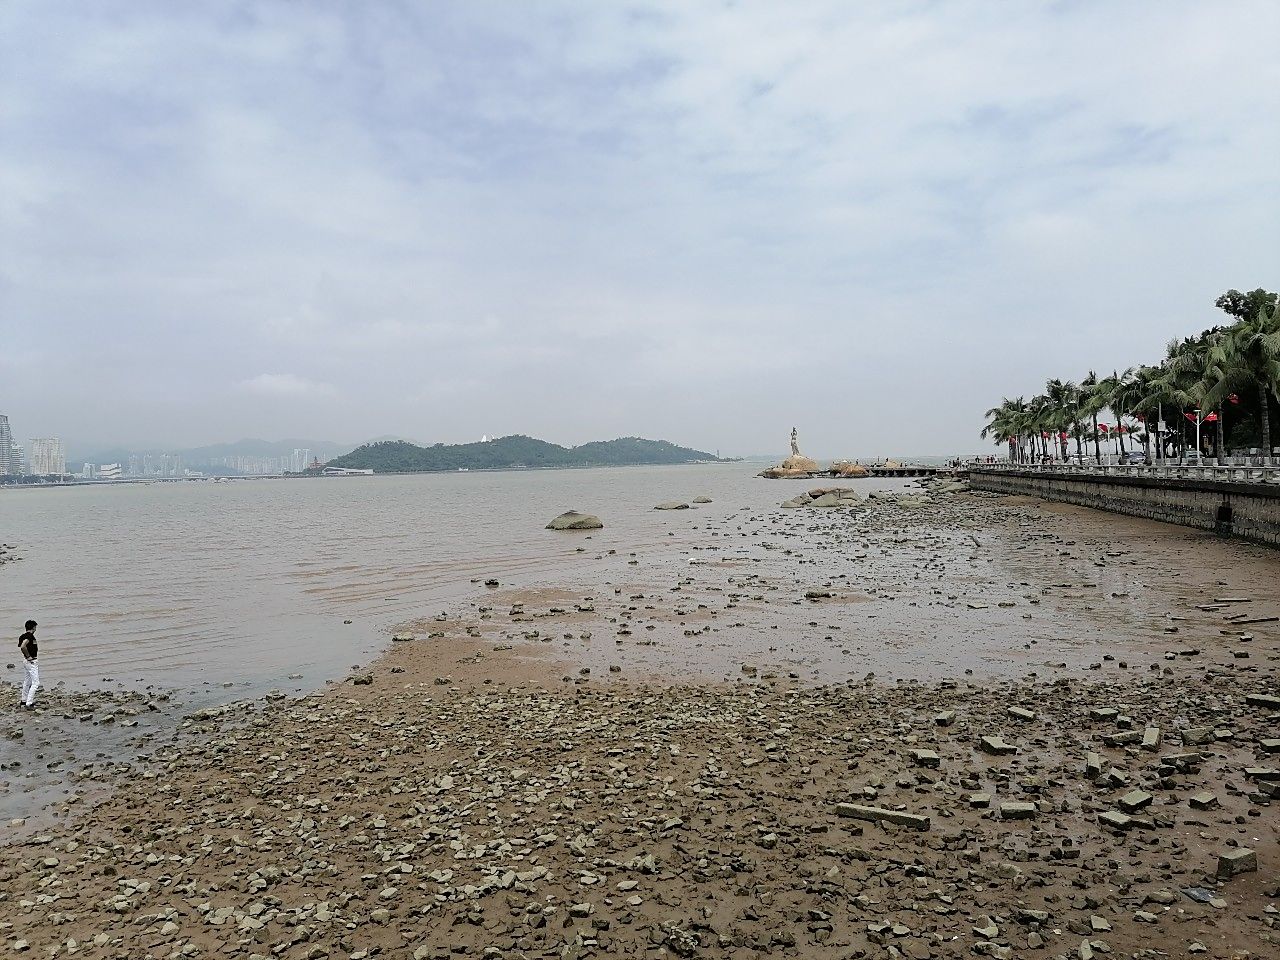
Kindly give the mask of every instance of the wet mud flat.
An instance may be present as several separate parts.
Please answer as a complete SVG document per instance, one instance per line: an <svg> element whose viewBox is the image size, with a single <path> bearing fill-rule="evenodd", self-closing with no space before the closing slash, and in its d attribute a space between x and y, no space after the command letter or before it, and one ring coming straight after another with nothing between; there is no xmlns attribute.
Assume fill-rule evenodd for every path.
<svg viewBox="0 0 1280 960"><path fill-rule="evenodd" d="M1280 728L1272 555L1210 540L1171 544L1184 533L1156 525L1096 526L1094 515L963 494L915 507L889 504L803 516L704 511L670 518L670 547L603 556L595 583L476 585L471 603L404 626L383 658L314 694L204 711L188 719L182 740L158 745L123 778L105 773L96 792L35 832L17 832L0 859L0 943L15 953L125 957L650 957L1277 956L1280 855L1276 824Z"/></svg>
<svg viewBox="0 0 1280 960"><path fill-rule="evenodd" d="M180 701L167 691L127 690L70 691L61 685L38 691L36 711L28 712L17 708L20 686L0 682L0 701L4 710L4 722L0 730L0 824L16 819L21 823L9 823L8 831L29 830L51 820L55 805L64 811L86 802L86 795L101 791L129 774L135 761L178 730L185 711Z"/></svg>

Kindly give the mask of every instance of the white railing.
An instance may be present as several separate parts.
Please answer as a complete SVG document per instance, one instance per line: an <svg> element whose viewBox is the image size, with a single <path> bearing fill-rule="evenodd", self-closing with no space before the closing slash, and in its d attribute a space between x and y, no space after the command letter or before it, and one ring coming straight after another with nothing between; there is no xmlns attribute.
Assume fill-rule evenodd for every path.
<svg viewBox="0 0 1280 960"><path fill-rule="evenodd" d="M1052 475L1057 476L1105 476L1179 480L1201 480L1231 482L1280 484L1280 462L1275 458L1249 457L1245 458L1225 458L1221 461L1206 458L1203 462L1161 461L1149 465L1116 462L1099 464L1093 461L1082 463L1017 464L1006 461L991 463L980 461L970 461L969 470L979 472ZM1232 460L1252 461L1245 463L1236 463Z"/></svg>

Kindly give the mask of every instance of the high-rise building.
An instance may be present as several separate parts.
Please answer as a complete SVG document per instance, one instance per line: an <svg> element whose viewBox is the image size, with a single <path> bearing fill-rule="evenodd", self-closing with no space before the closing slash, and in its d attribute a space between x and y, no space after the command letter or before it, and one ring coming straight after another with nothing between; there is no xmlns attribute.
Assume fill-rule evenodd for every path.
<svg viewBox="0 0 1280 960"><path fill-rule="evenodd" d="M93 479L95 476L96 464L86 462L83 464L81 472L81 477L85 479Z"/></svg>
<svg viewBox="0 0 1280 960"><path fill-rule="evenodd" d="M0 414L0 475L11 475L19 473L17 458L7 415Z"/></svg>
<svg viewBox="0 0 1280 960"><path fill-rule="evenodd" d="M304 448L295 448L292 453L289 465L290 472L296 473L300 473L304 471L310 466L311 458L311 450Z"/></svg>
<svg viewBox="0 0 1280 960"><path fill-rule="evenodd" d="M120 463L111 463L109 464L103 464L98 467L97 473L98 479L109 480L117 480L121 478L122 474L122 468Z"/></svg>
<svg viewBox="0 0 1280 960"><path fill-rule="evenodd" d="M33 438L30 442L31 446L30 459L31 474L39 476L63 475L67 472L62 440L58 438Z"/></svg>

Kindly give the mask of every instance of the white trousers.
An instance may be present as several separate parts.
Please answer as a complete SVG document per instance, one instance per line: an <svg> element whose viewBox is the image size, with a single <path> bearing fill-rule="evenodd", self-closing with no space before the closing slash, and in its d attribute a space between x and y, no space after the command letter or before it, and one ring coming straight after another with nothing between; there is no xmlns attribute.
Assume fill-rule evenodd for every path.
<svg viewBox="0 0 1280 960"><path fill-rule="evenodd" d="M33 705L36 693L40 685L39 680L38 662L24 659L25 680L21 692L21 702L27 706Z"/></svg>

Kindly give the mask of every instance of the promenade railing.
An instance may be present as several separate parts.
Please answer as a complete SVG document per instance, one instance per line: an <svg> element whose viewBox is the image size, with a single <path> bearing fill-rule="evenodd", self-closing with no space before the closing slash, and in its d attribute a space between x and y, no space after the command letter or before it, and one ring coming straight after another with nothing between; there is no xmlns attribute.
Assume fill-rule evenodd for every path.
<svg viewBox="0 0 1280 960"><path fill-rule="evenodd" d="M1102 476L1158 479L1280 484L1280 462L1275 458L1248 457L1244 458L1225 458L1221 461L1206 460L1202 462L1165 461L1152 464L1110 463L1097 464L1096 462L1074 463L1067 462L1018 464L1006 461L994 463L975 461L967 464L971 472L1007 473L1060 476ZM1245 463L1232 463L1231 460L1253 461Z"/></svg>

